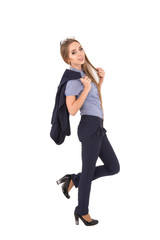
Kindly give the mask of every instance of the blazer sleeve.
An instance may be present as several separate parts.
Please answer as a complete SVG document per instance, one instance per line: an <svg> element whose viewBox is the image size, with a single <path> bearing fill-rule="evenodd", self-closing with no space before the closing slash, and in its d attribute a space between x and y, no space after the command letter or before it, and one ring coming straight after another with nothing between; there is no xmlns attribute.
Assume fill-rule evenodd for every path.
<svg viewBox="0 0 160 240"><path fill-rule="evenodd" d="M84 88L83 84L80 79L76 79L74 80L69 80L66 85L65 94L65 96L75 95L78 96L79 94Z"/></svg>

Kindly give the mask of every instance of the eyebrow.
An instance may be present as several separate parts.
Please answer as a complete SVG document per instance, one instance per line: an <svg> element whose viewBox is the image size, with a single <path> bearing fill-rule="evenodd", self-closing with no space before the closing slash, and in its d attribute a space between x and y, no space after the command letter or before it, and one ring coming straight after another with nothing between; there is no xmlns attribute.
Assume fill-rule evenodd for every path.
<svg viewBox="0 0 160 240"><path fill-rule="evenodd" d="M77 49L73 49L72 51L71 49L71 52L75 50ZM83 46L79 46L79 48L81 47Z"/></svg>

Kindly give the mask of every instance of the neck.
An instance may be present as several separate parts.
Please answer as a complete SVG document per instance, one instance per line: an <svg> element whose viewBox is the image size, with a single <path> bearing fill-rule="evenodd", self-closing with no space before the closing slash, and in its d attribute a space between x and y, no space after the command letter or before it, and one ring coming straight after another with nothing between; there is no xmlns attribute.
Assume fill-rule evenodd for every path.
<svg viewBox="0 0 160 240"><path fill-rule="evenodd" d="M71 65L71 67L75 68L82 71L82 66L80 65Z"/></svg>

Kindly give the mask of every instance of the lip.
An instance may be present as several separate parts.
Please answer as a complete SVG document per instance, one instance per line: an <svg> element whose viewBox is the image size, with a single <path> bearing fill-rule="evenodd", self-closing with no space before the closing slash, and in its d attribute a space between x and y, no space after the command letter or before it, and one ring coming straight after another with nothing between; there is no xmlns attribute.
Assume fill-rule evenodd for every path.
<svg viewBox="0 0 160 240"><path fill-rule="evenodd" d="M83 61L84 59L83 57L82 59L78 59L79 61Z"/></svg>

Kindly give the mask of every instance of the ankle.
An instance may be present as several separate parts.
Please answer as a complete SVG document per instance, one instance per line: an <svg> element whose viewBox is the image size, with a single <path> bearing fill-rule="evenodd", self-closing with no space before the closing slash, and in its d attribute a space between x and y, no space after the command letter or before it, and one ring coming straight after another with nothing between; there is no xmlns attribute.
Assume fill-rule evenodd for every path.
<svg viewBox="0 0 160 240"><path fill-rule="evenodd" d="M92 221L92 219L89 214L85 214L87 215L82 215L83 218L87 221Z"/></svg>
<svg viewBox="0 0 160 240"><path fill-rule="evenodd" d="M72 180L71 178L70 183L68 189L68 193L74 185Z"/></svg>

